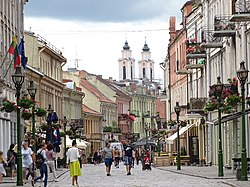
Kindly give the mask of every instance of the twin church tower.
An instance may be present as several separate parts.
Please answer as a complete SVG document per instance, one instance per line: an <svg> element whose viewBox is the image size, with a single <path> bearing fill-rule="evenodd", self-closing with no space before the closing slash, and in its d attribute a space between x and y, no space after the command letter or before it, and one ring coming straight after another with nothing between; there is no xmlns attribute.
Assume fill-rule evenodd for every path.
<svg viewBox="0 0 250 187"><path fill-rule="evenodd" d="M138 63L139 77L135 77L135 60L136 59L132 58L132 52L130 49L130 45L129 47L128 43L126 39L122 52L122 58L121 58L118 60L119 64L119 80L126 80L145 79L151 81L155 80L154 79L154 62L151 58L151 54L150 49L145 40L145 43L141 53L142 54L142 58Z"/></svg>

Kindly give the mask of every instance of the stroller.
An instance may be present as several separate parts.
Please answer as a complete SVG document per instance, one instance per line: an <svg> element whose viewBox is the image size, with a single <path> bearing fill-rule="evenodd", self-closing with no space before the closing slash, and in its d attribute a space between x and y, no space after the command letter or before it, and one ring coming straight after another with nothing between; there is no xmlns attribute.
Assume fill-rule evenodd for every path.
<svg viewBox="0 0 250 187"><path fill-rule="evenodd" d="M143 160L144 161L142 170L151 170L151 165L150 154L148 153L149 154L145 153Z"/></svg>

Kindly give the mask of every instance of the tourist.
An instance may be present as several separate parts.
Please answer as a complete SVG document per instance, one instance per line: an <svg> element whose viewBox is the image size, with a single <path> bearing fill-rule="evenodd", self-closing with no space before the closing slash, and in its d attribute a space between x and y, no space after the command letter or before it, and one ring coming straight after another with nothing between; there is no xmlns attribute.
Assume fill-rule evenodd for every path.
<svg viewBox="0 0 250 187"><path fill-rule="evenodd" d="M96 165L98 162L98 152L95 148L93 156L94 165Z"/></svg>
<svg viewBox="0 0 250 187"><path fill-rule="evenodd" d="M119 149L116 147L115 146L113 154L114 156L115 163L114 163L116 168L119 168L119 165L120 153Z"/></svg>
<svg viewBox="0 0 250 187"><path fill-rule="evenodd" d="M16 154L16 152L15 154L14 149L15 145L13 144L11 144L7 153L7 159L8 165L11 171L11 177L12 181L14 178L14 174L16 166L15 168Z"/></svg>
<svg viewBox="0 0 250 187"><path fill-rule="evenodd" d="M55 183L56 182L58 182L56 175L55 168L55 152L53 150L53 144L49 143L47 146L46 155L47 161L47 165L50 170L50 172L51 170L54 178Z"/></svg>
<svg viewBox="0 0 250 187"><path fill-rule="evenodd" d="M26 142L24 140L22 143L22 147L21 151L22 155L22 161L23 177L24 183L26 184L27 180L26 182L26 177L27 169L28 171L32 177L32 181L34 179L33 164L33 163L35 159L35 155L33 151L28 146Z"/></svg>
<svg viewBox="0 0 250 187"><path fill-rule="evenodd" d="M103 150L103 155L106 168L106 170L107 176L111 176L110 171L111 171L112 159L113 159L112 150L110 146L110 143L106 143L106 146Z"/></svg>
<svg viewBox="0 0 250 187"><path fill-rule="evenodd" d="M126 141L124 147L124 163L126 166L127 175L131 175L132 159L132 155L133 157L132 152L133 150L130 144Z"/></svg>
<svg viewBox="0 0 250 187"><path fill-rule="evenodd" d="M72 146L68 151L67 157L67 161L70 165L70 177L72 177L72 187L75 187L75 185L76 183L76 187L78 187L79 187L78 182L78 176L81 176L81 172L79 160L78 160L80 157L78 148L76 147L77 145L76 140L73 140L72 142Z"/></svg>
<svg viewBox="0 0 250 187"><path fill-rule="evenodd" d="M0 153L0 185L2 183L3 175L6 176L6 172L4 168L4 164L6 164L6 162L4 158L3 152L1 150Z"/></svg>

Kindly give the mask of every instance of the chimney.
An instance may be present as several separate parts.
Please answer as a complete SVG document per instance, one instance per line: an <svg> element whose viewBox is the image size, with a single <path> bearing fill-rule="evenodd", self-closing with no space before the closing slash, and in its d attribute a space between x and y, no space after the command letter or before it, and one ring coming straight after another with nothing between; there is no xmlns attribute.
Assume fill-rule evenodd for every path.
<svg viewBox="0 0 250 187"><path fill-rule="evenodd" d="M176 35L176 17L172 16L171 15L169 22L169 27L170 41L172 41L172 40Z"/></svg>

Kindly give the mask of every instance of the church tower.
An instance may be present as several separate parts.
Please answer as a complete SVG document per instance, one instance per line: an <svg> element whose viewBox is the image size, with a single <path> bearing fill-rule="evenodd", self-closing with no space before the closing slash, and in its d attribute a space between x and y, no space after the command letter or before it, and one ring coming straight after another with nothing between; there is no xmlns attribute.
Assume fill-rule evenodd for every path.
<svg viewBox="0 0 250 187"><path fill-rule="evenodd" d="M142 55L142 59L138 62L139 74L139 78L142 79L146 79L150 81L153 81L154 77L154 62L151 58L151 54L150 49L147 44L145 39L145 43L141 53Z"/></svg>
<svg viewBox="0 0 250 187"><path fill-rule="evenodd" d="M119 80L134 80L135 76L135 59L133 58L132 57L130 48L126 39L125 44L123 47L122 54L122 58L121 58L118 60L119 64Z"/></svg>

